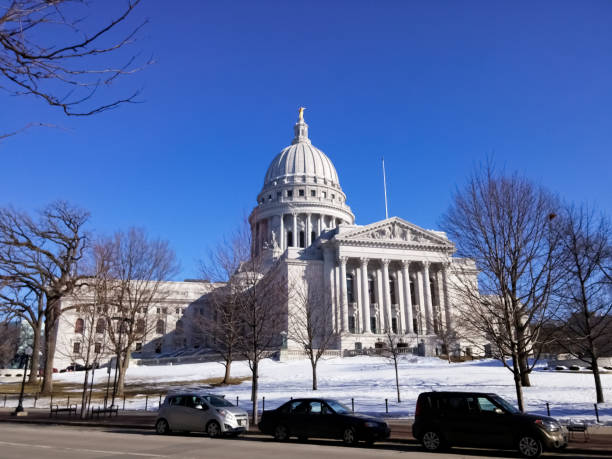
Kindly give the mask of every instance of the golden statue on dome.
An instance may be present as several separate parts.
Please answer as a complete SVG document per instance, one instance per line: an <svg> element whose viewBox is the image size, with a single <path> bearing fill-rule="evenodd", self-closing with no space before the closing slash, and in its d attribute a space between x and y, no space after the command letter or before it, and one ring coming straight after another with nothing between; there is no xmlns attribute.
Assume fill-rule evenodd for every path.
<svg viewBox="0 0 612 459"><path fill-rule="evenodd" d="M306 108L307 107L299 107L299 115L298 121L300 122L304 122L304 120L303 113Z"/></svg>

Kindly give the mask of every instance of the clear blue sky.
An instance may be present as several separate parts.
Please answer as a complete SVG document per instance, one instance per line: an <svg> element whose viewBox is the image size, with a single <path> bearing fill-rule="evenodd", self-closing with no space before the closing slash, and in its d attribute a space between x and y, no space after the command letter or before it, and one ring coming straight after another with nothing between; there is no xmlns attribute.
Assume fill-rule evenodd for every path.
<svg viewBox="0 0 612 459"><path fill-rule="evenodd" d="M271 159L292 140L298 106L304 105L312 141L332 159L359 225L385 218L380 159L384 155L387 167L390 213L427 228L435 228L456 186L462 184L475 165L492 156L499 165L521 172L569 200L593 202L609 215L612 207L612 1L388 1L228 2L147 0L137 14L150 19L134 50L155 56L157 63L112 90L111 95L143 86L143 102L86 119L66 119L34 99L0 96L0 125L5 132L31 121L55 122L66 129L33 129L0 144L0 203L32 211L55 199L65 199L92 211L90 228L102 234L133 226L145 227L151 234L170 240L183 266L179 278L196 276L196 260L251 211Z"/></svg>

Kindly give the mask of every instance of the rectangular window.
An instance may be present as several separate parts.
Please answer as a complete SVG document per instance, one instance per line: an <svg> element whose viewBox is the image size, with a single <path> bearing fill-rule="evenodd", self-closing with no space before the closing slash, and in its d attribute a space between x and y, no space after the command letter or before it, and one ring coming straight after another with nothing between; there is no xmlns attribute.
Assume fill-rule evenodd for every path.
<svg viewBox="0 0 612 459"><path fill-rule="evenodd" d="M301 188L298 192L300 197L303 197L304 195L304 190L302 189Z"/></svg>
<svg viewBox="0 0 612 459"><path fill-rule="evenodd" d="M316 190L311 190L311 195L312 197L316 197Z"/></svg>
<svg viewBox="0 0 612 459"><path fill-rule="evenodd" d="M179 308L175 308L175 314L179 314L180 313L180 309Z"/></svg>
<svg viewBox="0 0 612 459"><path fill-rule="evenodd" d="M159 314L161 313L161 308L157 307L156 310L158 315Z"/></svg>
<svg viewBox="0 0 612 459"><path fill-rule="evenodd" d="M137 342L135 345L135 351L139 352L140 351L142 350L142 344L141 342Z"/></svg>
<svg viewBox="0 0 612 459"><path fill-rule="evenodd" d="M323 193L323 198L327 198L327 193L328 192L324 191L323 191L322 195Z"/></svg>
<svg viewBox="0 0 612 459"><path fill-rule="evenodd" d="M280 199L282 195L282 194L279 190L277 193L277 199Z"/></svg>
<svg viewBox="0 0 612 459"><path fill-rule="evenodd" d="M291 190L287 190L287 197L292 197L293 195L293 191Z"/></svg>
<svg viewBox="0 0 612 459"><path fill-rule="evenodd" d="M100 342L96 342L95 345L94 351L97 355L98 354L101 352L102 348L102 344Z"/></svg>
<svg viewBox="0 0 612 459"><path fill-rule="evenodd" d="M74 342L73 345L73 353L76 354L80 354L81 350L81 343L79 342Z"/></svg>
<svg viewBox="0 0 612 459"><path fill-rule="evenodd" d="M163 314L167 314L168 313L168 309L169 308L166 307L162 308L162 312Z"/></svg>

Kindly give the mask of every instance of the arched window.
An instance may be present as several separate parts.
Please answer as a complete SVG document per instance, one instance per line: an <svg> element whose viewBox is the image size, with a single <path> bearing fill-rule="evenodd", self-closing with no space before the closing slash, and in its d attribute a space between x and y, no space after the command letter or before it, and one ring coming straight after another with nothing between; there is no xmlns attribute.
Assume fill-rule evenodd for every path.
<svg viewBox="0 0 612 459"><path fill-rule="evenodd" d="M368 290L370 299L370 303L376 303L375 286L374 276L370 275L368 277Z"/></svg>
<svg viewBox="0 0 612 459"><path fill-rule="evenodd" d="M77 318L76 322L75 323L75 333L79 334L83 334L84 330L84 320L81 318Z"/></svg>
<svg viewBox="0 0 612 459"><path fill-rule="evenodd" d="M102 318L101 318L97 320L96 325L96 333L102 334L105 333L106 325L106 320Z"/></svg>
<svg viewBox="0 0 612 459"><path fill-rule="evenodd" d="M161 319L159 319L156 324L156 333L159 334L165 334L165 322Z"/></svg>
<svg viewBox="0 0 612 459"><path fill-rule="evenodd" d="M287 247L292 247L293 245L293 232L291 231L287 231Z"/></svg>
<svg viewBox="0 0 612 459"><path fill-rule="evenodd" d="M145 330L145 320L141 318L137 320L136 325L136 333L139 334L144 334Z"/></svg>
<svg viewBox="0 0 612 459"><path fill-rule="evenodd" d="M350 303L354 303L355 301L354 288L354 279L352 274L347 274L346 278L348 302Z"/></svg>

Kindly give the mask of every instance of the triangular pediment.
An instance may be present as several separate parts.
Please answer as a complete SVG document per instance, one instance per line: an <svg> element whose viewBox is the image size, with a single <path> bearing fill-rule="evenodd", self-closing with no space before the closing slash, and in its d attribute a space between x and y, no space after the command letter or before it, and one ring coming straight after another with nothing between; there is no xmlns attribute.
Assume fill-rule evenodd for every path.
<svg viewBox="0 0 612 459"><path fill-rule="evenodd" d="M398 217L394 217L367 225L336 236L337 241L356 241L376 243L394 243L402 245L435 246L442 248L452 249L453 245L450 241L441 235L431 231L426 230L402 219Z"/></svg>

